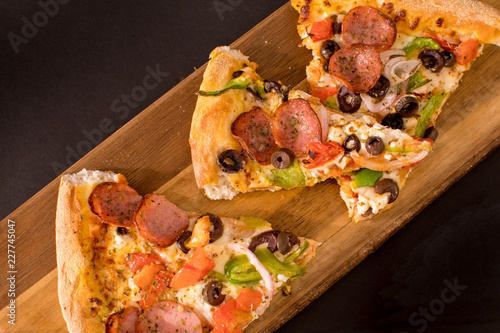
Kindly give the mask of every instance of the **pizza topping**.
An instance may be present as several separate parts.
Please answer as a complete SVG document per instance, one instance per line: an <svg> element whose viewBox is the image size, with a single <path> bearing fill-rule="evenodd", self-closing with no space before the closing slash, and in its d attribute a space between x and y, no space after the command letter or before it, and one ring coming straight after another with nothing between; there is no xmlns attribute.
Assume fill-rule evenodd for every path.
<svg viewBox="0 0 500 333"><path fill-rule="evenodd" d="M381 74L383 68L379 53L371 46L360 44L353 44L338 51L330 57L329 68L329 73L342 82L354 93L361 93L369 91L377 82Z"/></svg>
<svg viewBox="0 0 500 333"><path fill-rule="evenodd" d="M136 325L138 321L139 313L138 309L134 307L129 307L119 312L115 313L108 317L106 324L106 333L122 333L126 332L133 333L136 329Z"/></svg>
<svg viewBox="0 0 500 333"><path fill-rule="evenodd" d="M479 47L478 41L475 39L470 39L466 41L459 44L455 51L457 58L457 63L461 65L465 65L476 59L478 55L478 51Z"/></svg>
<svg viewBox="0 0 500 333"><path fill-rule="evenodd" d="M383 139L377 136L371 136L366 140L365 144L365 148L368 153L374 156L377 156L383 153L384 149L385 149Z"/></svg>
<svg viewBox="0 0 500 333"><path fill-rule="evenodd" d="M399 114L395 113L391 113L384 118L382 122L382 125L387 126L393 129L402 129L404 124L403 117Z"/></svg>
<svg viewBox="0 0 500 333"><path fill-rule="evenodd" d="M284 255L288 253L292 248L295 245L300 244L300 242L296 235L288 231L282 231L284 232L280 232L277 236L277 248L280 252L280 253Z"/></svg>
<svg viewBox="0 0 500 333"><path fill-rule="evenodd" d="M211 225L210 219L208 216L204 216L199 218L195 224L192 233L191 237L189 241L185 246L190 249L204 246L208 244L210 240L210 234L209 229Z"/></svg>
<svg viewBox="0 0 500 333"><path fill-rule="evenodd" d="M428 127L425 132L424 137L425 138L431 139L432 141L436 141L437 138L439 134L437 129L433 126L429 127Z"/></svg>
<svg viewBox="0 0 500 333"><path fill-rule="evenodd" d="M220 238L223 234L224 228L221 220L217 215L209 213L207 213L200 217L208 216L212 225L211 229L210 230L210 243L214 242L215 241Z"/></svg>
<svg viewBox="0 0 500 333"><path fill-rule="evenodd" d="M383 173L382 171L371 170L366 168L363 168L358 171L355 172L355 174L353 182L353 188L357 188L371 186L375 186L376 182L382 177Z"/></svg>
<svg viewBox="0 0 500 333"><path fill-rule="evenodd" d="M224 151L220 153L217 159L217 162L223 173L234 173L238 172L244 168L245 163L240 153L234 150L230 149Z"/></svg>
<svg viewBox="0 0 500 333"><path fill-rule="evenodd" d="M321 55L324 59L329 60L333 54L339 50L340 50L340 47L338 43L333 40L327 40L322 43L320 51Z"/></svg>
<svg viewBox="0 0 500 333"><path fill-rule="evenodd" d="M411 91L419 88L425 85L430 82L430 80L425 78L421 75L420 71L418 71L410 77L406 90L407 93Z"/></svg>
<svg viewBox="0 0 500 333"><path fill-rule="evenodd" d="M342 155L343 155L344 151L343 147L339 143L332 141L327 141L325 142L315 142L308 145L308 149L309 155L308 159L303 162L306 169L310 169L319 167L333 160Z"/></svg>
<svg viewBox="0 0 500 333"><path fill-rule="evenodd" d="M316 22L314 22L309 33L313 42L316 42L327 39L331 37L333 33L333 22L331 18L327 18L322 21Z"/></svg>
<svg viewBox="0 0 500 333"><path fill-rule="evenodd" d="M250 251L254 252L259 245L263 244L267 244L267 248L272 252L274 252L278 250L277 240L277 236L281 232L277 230L269 230L271 231L266 231L252 238L252 240L249 245L248 247Z"/></svg>
<svg viewBox="0 0 500 333"><path fill-rule="evenodd" d="M337 94L338 90L336 86L327 86L323 87L312 87L310 90L311 95L315 97L319 98L322 103L330 97L334 97Z"/></svg>
<svg viewBox="0 0 500 333"><path fill-rule="evenodd" d="M406 118L414 116L418 113L419 107L419 103L418 99L413 96L409 95L408 95L399 100L396 104L395 109L398 114Z"/></svg>
<svg viewBox="0 0 500 333"><path fill-rule="evenodd" d="M266 81L268 80L264 81L264 86L265 92L269 93L270 92L279 93L281 90L282 85L278 82L274 81Z"/></svg>
<svg viewBox="0 0 500 333"><path fill-rule="evenodd" d="M430 121L432 116L435 112L441 105L445 98L447 94L446 92L441 92L440 94L434 95L431 97L421 111L416 128L415 133L416 137L424 137L427 126Z"/></svg>
<svg viewBox="0 0 500 333"><path fill-rule="evenodd" d="M435 50L422 50L417 58L422 61L422 65L426 68L435 73L439 72L444 67L445 61L445 60L441 53Z"/></svg>
<svg viewBox="0 0 500 333"><path fill-rule="evenodd" d="M205 286L203 290L203 295L206 302L211 305L216 306L220 305L225 299L226 295L222 293L222 284L219 282L213 281L209 281Z"/></svg>
<svg viewBox="0 0 500 333"><path fill-rule="evenodd" d="M191 238L192 232L188 230L187 230L178 238L177 243L178 248L184 253L188 253L190 249L186 247L186 242Z"/></svg>
<svg viewBox="0 0 500 333"><path fill-rule="evenodd" d="M251 312L237 309L236 299L232 299L225 303L214 312L212 319L214 326L212 333L241 333L244 329L253 319Z"/></svg>
<svg viewBox="0 0 500 333"><path fill-rule="evenodd" d="M125 259L126 261L127 267L132 270L133 273L135 273L142 269L145 266L151 263L161 264L162 263L161 259L157 256L153 254L139 253L130 253L128 254L127 254Z"/></svg>
<svg viewBox="0 0 500 333"><path fill-rule="evenodd" d="M266 175L273 185L286 189L306 186L306 176L302 170L297 159L294 159L292 163L286 168L282 169L272 168L270 174Z"/></svg>
<svg viewBox="0 0 500 333"><path fill-rule="evenodd" d="M189 225L187 215L181 211L178 207L167 200L163 195L157 194L148 194L143 198L138 211L135 217L135 221L140 235L149 242L161 247L167 247L175 243L181 234L186 231Z"/></svg>
<svg viewBox="0 0 500 333"><path fill-rule="evenodd" d="M347 154L348 153L352 151L360 152L359 151L361 147L361 144L359 138L354 134L350 134L352 135L349 135L345 138L342 146Z"/></svg>
<svg viewBox="0 0 500 333"><path fill-rule="evenodd" d="M456 57L454 52L444 50L441 54L443 56L444 60L444 66L447 67L453 67L456 63Z"/></svg>
<svg viewBox="0 0 500 333"><path fill-rule="evenodd" d="M342 86L339 91L337 97L340 111L347 113L353 113L360 109L361 103L361 99L360 95L355 93L350 90L346 86Z"/></svg>
<svg viewBox="0 0 500 333"><path fill-rule="evenodd" d="M281 147L286 148L293 152L295 156L299 158L307 156L307 145L312 142L320 142L322 137L321 125L317 115L308 102L301 98L296 98L283 103L278 107L275 113L272 125L272 130L277 143Z"/></svg>
<svg viewBox="0 0 500 333"><path fill-rule="evenodd" d="M457 45L449 42L441 38L426 32L424 32L421 34L425 37L427 37L431 38L436 41L440 45L443 50L451 51L455 51Z"/></svg>
<svg viewBox="0 0 500 333"><path fill-rule="evenodd" d="M417 71L421 64L421 60L412 59L414 60L408 60L403 56L398 56L388 60L385 64L384 69L384 75L390 80L394 83L399 83L408 79Z"/></svg>
<svg viewBox="0 0 500 333"><path fill-rule="evenodd" d="M142 197L132 188L122 183L110 182L104 182L96 186L89 197L88 202L92 212L98 216L104 222L120 227L129 227L134 226L134 216Z"/></svg>
<svg viewBox="0 0 500 333"><path fill-rule="evenodd" d="M186 307L176 302L170 301L161 301L142 313L139 317L139 321L137 325L137 333L162 332L166 333L173 332L203 332L202 323L199 317L192 311Z"/></svg>
<svg viewBox="0 0 500 333"><path fill-rule="evenodd" d="M376 98L380 98L384 97L387 93L390 87L390 81L384 76L382 74L377 82L367 93L370 97Z"/></svg>
<svg viewBox="0 0 500 333"><path fill-rule="evenodd" d="M277 147L271 126L271 118L259 108L255 108L250 111L240 114L232 124L231 130L233 135L237 138L243 148L249 155L249 156L260 164L267 165L271 163L271 154L279 147Z"/></svg>
<svg viewBox="0 0 500 333"><path fill-rule="evenodd" d="M262 302L262 298L263 296L261 292L257 290L253 290L244 286L240 291L236 298L236 308L240 310L247 311L253 311L259 307Z"/></svg>
<svg viewBox="0 0 500 333"><path fill-rule="evenodd" d="M208 92L200 90L197 94L204 96L216 96L221 94L225 92L230 89L245 89L250 85L250 81L248 80L244 77L239 76L235 78L234 78L228 82L226 86L222 89L217 91L212 92Z"/></svg>
<svg viewBox="0 0 500 333"><path fill-rule="evenodd" d="M377 181L375 185L375 191L377 194L390 193L388 202L389 204L395 201L398 196L399 192L399 188L396 182L393 180L389 178L382 178Z"/></svg>
<svg viewBox="0 0 500 333"><path fill-rule="evenodd" d="M279 169L283 169L288 168L293 161L294 161L294 157L292 152L289 150L285 148L279 148L272 154L271 158L271 162L274 167Z"/></svg>
<svg viewBox="0 0 500 333"><path fill-rule="evenodd" d="M341 38L345 46L349 46L355 44L360 43L373 46L378 51L389 49L395 42L397 34L396 26L394 21L375 8L366 6L361 6L351 9L345 16L342 23L342 33Z"/></svg>
<svg viewBox="0 0 500 333"><path fill-rule="evenodd" d="M183 266L175 275L171 281L170 286L173 288L178 289L186 287L192 285L197 282L204 278L210 270L211 271L215 266L215 262L211 259L206 256L205 251L203 247L196 248L191 256Z"/></svg>
<svg viewBox="0 0 500 333"><path fill-rule="evenodd" d="M403 48L403 50L405 53L407 58L411 58L416 51L420 49L437 50L435 51L440 50L441 47L438 42L431 38L425 37L415 37L410 44Z"/></svg>

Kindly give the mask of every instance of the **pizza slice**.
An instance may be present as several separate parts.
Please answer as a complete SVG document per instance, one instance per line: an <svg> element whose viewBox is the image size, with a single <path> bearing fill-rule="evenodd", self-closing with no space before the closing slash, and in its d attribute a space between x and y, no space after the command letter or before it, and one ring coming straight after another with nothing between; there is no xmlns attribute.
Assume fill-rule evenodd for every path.
<svg viewBox="0 0 500 333"><path fill-rule="evenodd" d="M242 332L248 324L264 313L278 289L289 293L291 281L305 274L308 262L314 257L318 242L298 236L289 231L274 230L267 221L255 217L227 218L208 213L204 214L183 211L160 194L154 193L142 196L128 185L123 175L107 172L82 170L78 173L63 176L60 184L57 208L56 235L59 299L69 332Z"/></svg>
<svg viewBox="0 0 500 333"><path fill-rule="evenodd" d="M363 168L387 171L420 163L432 148L432 141L411 136L398 129L381 126L373 116L362 114L350 115L325 107L318 98L299 90L292 90L278 82L263 80L256 72L257 65L240 52L226 47L219 47L212 52L200 89L197 104L193 116L190 135L190 142L194 172L198 187L211 199L230 199L239 193L257 190L275 190L309 186Z"/></svg>
<svg viewBox="0 0 500 333"><path fill-rule="evenodd" d="M486 43L499 43L500 14L496 10L480 2L472 1L441 0L432 2L424 0L382 2L368 1L360 3L354 1L292 0L292 5L300 14L298 29L303 45L312 51L313 58L306 70L308 87L312 95L318 97L325 106L345 113L370 115L384 126L401 130L412 136L436 140L438 133L435 125L445 101L458 86L461 78L481 52ZM400 169L386 170L381 174L369 169L359 173L351 173L336 177L341 189L341 194L348 207L350 215L356 221L362 220L390 207L397 194L381 194L380 190L390 184L391 188L402 188L411 170L406 166ZM370 174L372 181L361 186L358 180Z"/></svg>

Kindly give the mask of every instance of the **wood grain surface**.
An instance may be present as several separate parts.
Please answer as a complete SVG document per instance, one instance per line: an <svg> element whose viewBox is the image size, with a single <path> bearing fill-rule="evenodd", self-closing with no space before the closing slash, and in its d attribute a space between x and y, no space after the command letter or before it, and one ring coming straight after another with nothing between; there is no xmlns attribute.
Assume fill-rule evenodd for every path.
<svg viewBox="0 0 500 333"><path fill-rule="evenodd" d="M253 215L269 220L277 229L289 229L296 233L322 242L307 274L292 284L293 292L291 296L277 295L265 315L248 328L247 332L266 332L275 330L328 288L378 247L432 201L498 146L500 142L500 97L497 93L500 89L500 53L495 46L487 46L482 57L476 61L446 105L437 125L441 135L434 147L434 152L414 170L393 208L371 220L355 224L348 219L345 206L338 193L339 189L334 181L327 181L314 187L276 192L257 192L240 195L231 201L210 201L197 190L191 165L188 141L191 117L196 101L196 95L205 67L200 68L115 133L69 169L68 173L76 172L83 168L107 170L123 173L133 187L143 194L155 191L165 194L169 199L183 209L235 217ZM0 223L0 234L7 235L7 219L16 222L17 256L24 258L17 263L17 323L13 328L4 320L0 321L0 331L19 332L66 331L65 324L58 304L54 225L57 191L59 179L57 178ZM292 85L299 85L305 79L305 67L311 58L307 50L298 47L300 40L296 32L297 13L287 4L232 44L260 65L259 72L262 77ZM8 312L8 281L2 277L0 284L0 316L4 319ZM500 0L486 1L495 7L500 9ZM7 257L1 257L0 267L7 267ZM7 238L3 237L0 244L1 248L7 248Z"/></svg>

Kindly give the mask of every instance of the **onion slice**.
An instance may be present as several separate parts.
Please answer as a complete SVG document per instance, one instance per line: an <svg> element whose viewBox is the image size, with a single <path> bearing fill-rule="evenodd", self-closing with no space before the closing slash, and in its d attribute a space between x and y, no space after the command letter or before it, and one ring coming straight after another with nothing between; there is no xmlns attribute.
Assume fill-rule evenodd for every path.
<svg viewBox="0 0 500 333"><path fill-rule="evenodd" d="M322 141L326 141L327 136L328 132L328 112L326 108L322 105L318 105L316 109L316 112L321 125L322 133Z"/></svg>
<svg viewBox="0 0 500 333"><path fill-rule="evenodd" d="M389 161L384 158L380 156L370 158L366 158L362 156L355 152L351 152L350 154L356 164L362 167L377 171L389 171L399 169L403 167L413 166L419 163L428 155L429 151L423 150L424 151L410 153L406 154L403 158Z"/></svg>
<svg viewBox="0 0 500 333"><path fill-rule="evenodd" d="M384 51L380 53L380 58L383 64L384 62L384 64L393 56L405 56L405 52L403 50L395 49L389 49L391 50Z"/></svg>
<svg viewBox="0 0 500 333"><path fill-rule="evenodd" d="M244 252L248 258L250 263L252 264L262 277L266 291L266 293L263 298L263 304L256 309L257 314L259 315L263 314L265 310L269 305L274 295L274 283L270 273L268 271L251 250L244 246L238 243L231 243L227 246L232 250L242 252Z"/></svg>

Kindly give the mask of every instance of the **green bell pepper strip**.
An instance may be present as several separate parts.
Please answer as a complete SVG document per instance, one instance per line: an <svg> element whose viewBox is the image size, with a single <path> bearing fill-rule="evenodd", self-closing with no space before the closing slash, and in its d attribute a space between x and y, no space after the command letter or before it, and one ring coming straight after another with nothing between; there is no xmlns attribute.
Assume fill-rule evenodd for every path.
<svg viewBox="0 0 500 333"><path fill-rule="evenodd" d="M291 263L301 256L308 247L309 246L309 242L306 240L305 240L303 245L300 247L295 251L285 258L283 262L287 264L289 264Z"/></svg>
<svg viewBox="0 0 500 333"><path fill-rule="evenodd" d="M424 48L427 49L435 50L439 50L441 47L438 42L431 38L425 37L416 37L410 44L403 48L403 50L405 53L407 58L409 58L413 55L416 50Z"/></svg>
<svg viewBox="0 0 500 333"><path fill-rule="evenodd" d="M448 93L444 92L444 91L431 97L421 111L420 116L418 120L416 128L415 135L422 138L424 137L427 126L431 118L434 113L441 105L447 94Z"/></svg>
<svg viewBox="0 0 500 333"><path fill-rule="evenodd" d="M322 104L327 107L334 110L339 111L341 111L340 110L337 104L335 97L331 96L330 96L325 100L324 100Z"/></svg>
<svg viewBox="0 0 500 333"><path fill-rule="evenodd" d="M421 87L431 81L428 79L423 78L420 72L421 71L418 71L410 77L406 91L407 93L411 91Z"/></svg>
<svg viewBox="0 0 500 333"><path fill-rule="evenodd" d="M247 255L239 255L226 262L224 269L225 274L229 282L234 283L249 283L258 281L262 278L260 274L249 261ZM290 278L302 276L305 272L307 266L294 265L288 262L282 262L269 250L266 247L256 249L254 253L262 264L272 275L276 276L280 274Z"/></svg>
<svg viewBox="0 0 500 333"><path fill-rule="evenodd" d="M377 171L365 168L363 168L358 171L357 171L355 175L353 184L354 188L356 188L368 186L374 186L378 179L382 177L383 173L382 171Z"/></svg>
<svg viewBox="0 0 500 333"><path fill-rule="evenodd" d="M271 173L267 175L268 179L270 180L273 185L278 186L282 188L287 189L298 187L306 187L306 177L302 170L301 171L297 158L291 165L284 169L271 169Z"/></svg>
<svg viewBox="0 0 500 333"><path fill-rule="evenodd" d="M201 95L206 96L217 96L230 89L245 89L250 85L250 81L249 81L243 77L237 77L237 78L230 80L226 86L221 90L216 91L212 92L208 92L200 90L198 93Z"/></svg>

